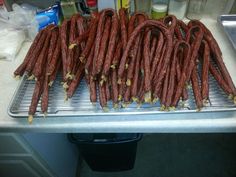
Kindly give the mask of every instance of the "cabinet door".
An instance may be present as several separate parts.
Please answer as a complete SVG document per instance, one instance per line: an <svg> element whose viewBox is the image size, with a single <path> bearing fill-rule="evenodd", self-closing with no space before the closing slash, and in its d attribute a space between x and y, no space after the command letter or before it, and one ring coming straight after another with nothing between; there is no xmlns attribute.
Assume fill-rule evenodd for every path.
<svg viewBox="0 0 236 177"><path fill-rule="evenodd" d="M22 160L0 160L0 176L3 177L40 177L40 174L39 174L28 164Z"/></svg>
<svg viewBox="0 0 236 177"><path fill-rule="evenodd" d="M9 133L1 133L0 136L0 177L34 177L53 177L57 176L53 174L45 161L41 159L41 158L21 136L17 134Z"/></svg>

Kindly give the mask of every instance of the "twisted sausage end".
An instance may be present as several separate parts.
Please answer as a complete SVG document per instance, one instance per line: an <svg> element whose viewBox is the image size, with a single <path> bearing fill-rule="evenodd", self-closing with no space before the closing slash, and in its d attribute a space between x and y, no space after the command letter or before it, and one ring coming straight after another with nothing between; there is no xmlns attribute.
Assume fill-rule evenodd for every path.
<svg viewBox="0 0 236 177"><path fill-rule="evenodd" d="M160 109L160 111L165 111L165 107L166 109L165 105L162 105Z"/></svg>
<svg viewBox="0 0 236 177"><path fill-rule="evenodd" d="M145 99L144 99L146 103L151 103L152 102L151 99L151 92L150 91L146 93L145 94Z"/></svg>
<svg viewBox="0 0 236 177"><path fill-rule="evenodd" d="M75 46L77 46L77 44L70 44L69 47L70 50L74 49Z"/></svg>
<svg viewBox="0 0 236 177"><path fill-rule="evenodd" d="M114 105L113 103L113 108L116 109L120 108L119 107L119 106L116 102Z"/></svg>
<svg viewBox="0 0 236 177"><path fill-rule="evenodd" d="M32 80L36 78L34 77L36 76L32 75L30 76L29 76L27 80Z"/></svg>
<svg viewBox="0 0 236 177"><path fill-rule="evenodd" d="M136 97L132 97L133 102L138 102L138 98Z"/></svg>
<svg viewBox="0 0 236 177"><path fill-rule="evenodd" d="M118 97L118 101L122 101L122 97L123 99L122 95L119 95Z"/></svg>
<svg viewBox="0 0 236 177"><path fill-rule="evenodd" d="M20 80L21 76L19 75L14 75L13 78L14 76L15 80Z"/></svg>
<svg viewBox="0 0 236 177"><path fill-rule="evenodd" d="M127 87L128 86L131 86L131 80L129 78L126 82Z"/></svg>
<svg viewBox="0 0 236 177"><path fill-rule="evenodd" d="M155 98L152 100L152 104L156 104L159 100L159 98Z"/></svg>
<svg viewBox="0 0 236 177"><path fill-rule="evenodd" d="M33 115L29 115L28 118L28 123L31 124L33 123Z"/></svg>

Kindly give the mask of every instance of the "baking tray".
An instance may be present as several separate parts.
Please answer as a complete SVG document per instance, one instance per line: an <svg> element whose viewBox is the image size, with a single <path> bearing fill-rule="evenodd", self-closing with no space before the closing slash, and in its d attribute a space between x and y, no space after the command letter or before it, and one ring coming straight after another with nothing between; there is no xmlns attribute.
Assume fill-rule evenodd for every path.
<svg viewBox="0 0 236 177"><path fill-rule="evenodd" d="M218 19L218 23L220 23L222 25L223 29L224 30L226 34L233 46L236 51L236 15L220 15Z"/></svg>
<svg viewBox="0 0 236 177"><path fill-rule="evenodd" d="M182 106L180 106L174 111L160 111L160 102L152 105L148 104L143 104L139 109L136 103L131 104L126 108L113 109L111 101L108 104L110 109L107 113L103 111L97 102L94 106L90 101L89 92L85 81L83 80L79 87L77 89L72 99L65 101L65 93L60 82L61 80L61 76L58 76L52 87L50 88L49 93L49 105L47 117L54 117L95 116L115 116L127 115L166 114L189 113L197 112L194 101L194 97L191 89L189 89L189 99L183 104L178 104ZM9 106L8 111L9 115L15 118L23 118L28 116L28 112L29 106L31 102L31 98L33 93L35 81L29 81L25 75L21 81L18 88L15 93ZM209 102L200 112L219 111L231 111L236 110L236 106L234 105L232 100L229 100L227 96L218 85L210 74L209 83L210 87L209 96ZM40 110L40 101L35 116L35 117L39 117L44 116Z"/></svg>

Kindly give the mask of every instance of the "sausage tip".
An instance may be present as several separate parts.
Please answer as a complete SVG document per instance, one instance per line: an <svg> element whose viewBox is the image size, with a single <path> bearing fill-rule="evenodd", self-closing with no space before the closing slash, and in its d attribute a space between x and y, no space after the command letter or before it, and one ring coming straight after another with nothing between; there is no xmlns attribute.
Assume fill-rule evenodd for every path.
<svg viewBox="0 0 236 177"><path fill-rule="evenodd" d="M128 69L129 65L130 64L126 64L125 67L125 69Z"/></svg>
<svg viewBox="0 0 236 177"><path fill-rule="evenodd" d="M113 103L113 108L116 109L120 108L119 107L119 106L116 102L114 105Z"/></svg>
<svg viewBox="0 0 236 177"><path fill-rule="evenodd" d="M44 118L48 117L47 116L47 112L44 112L43 115Z"/></svg>
<svg viewBox="0 0 236 177"><path fill-rule="evenodd" d="M112 66L111 64L111 69L116 69L116 65L114 63Z"/></svg>
<svg viewBox="0 0 236 177"><path fill-rule="evenodd" d="M123 99L122 95L119 95L118 97L118 101L122 101L122 97Z"/></svg>
<svg viewBox="0 0 236 177"><path fill-rule="evenodd" d="M71 72L68 72L66 75L66 79L72 80L73 78L73 74L72 76Z"/></svg>
<svg viewBox="0 0 236 177"><path fill-rule="evenodd" d="M132 97L133 102L137 102L138 100L138 98L136 97Z"/></svg>
<svg viewBox="0 0 236 177"><path fill-rule="evenodd" d="M200 112L202 108L198 107L196 110L196 112Z"/></svg>
<svg viewBox="0 0 236 177"><path fill-rule="evenodd" d="M103 106L105 107L102 107L103 111L105 112L109 112L109 108L107 106Z"/></svg>
<svg viewBox="0 0 236 177"><path fill-rule="evenodd" d="M103 85L105 81L103 80L102 80L99 82L100 86L104 86Z"/></svg>
<svg viewBox="0 0 236 177"><path fill-rule="evenodd" d="M152 104L156 104L159 100L159 98L154 98L152 102Z"/></svg>
<svg viewBox="0 0 236 177"><path fill-rule="evenodd" d="M28 123L31 124L32 124L33 120L33 115L29 115L28 118Z"/></svg>
<svg viewBox="0 0 236 177"><path fill-rule="evenodd" d="M207 106L207 105L209 102L210 101L206 98L204 99L203 100L203 105L206 106Z"/></svg>
<svg viewBox="0 0 236 177"><path fill-rule="evenodd" d="M27 80L32 80L36 77L34 75L30 75L32 76L29 76Z"/></svg>
<svg viewBox="0 0 236 177"><path fill-rule="evenodd" d="M15 80L20 80L21 76L19 75L14 75L13 78L14 76Z"/></svg>
<svg viewBox="0 0 236 177"><path fill-rule="evenodd" d="M48 85L50 86L48 87L52 87L52 86L54 82L55 81L50 81Z"/></svg>
<svg viewBox="0 0 236 177"><path fill-rule="evenodd" d="M69 47L70 51L71 50L76 46L78 45L76 44L70 44Z"/></svg>
<svg viewBox="0 0 236 177"><path fill-rule="evenodd" d="M129 78L126 82L127 87L128 86L131 86L131 80Z"/></svg>
<svg viewBox="0 0 236 177"><path fill-rule="evenodd" d="M174 106L170 106L172 107L169 107L169 111L175 111L176 108Z"/></svg>
<svg viewBox="0 0 236 177"><path fill-rule="evenodd" d="M144 99L146 103L151 103L151 92L150 91L146 93L145 94L145 99Z"/></svg>
<svg viewBox="0 0 236 177"><path fill-rule="evenodd" d="M160 107L160 111L165 111L165 107L166 109L165 105L163 105Z"/></svg>
<svg viewBox="0 0 236 177"><path fill-rule="evenodd" d="M65 95L64 100L66 103L68 101L69 97L69 95Z"/></svg>
<svg viewBox="0 0 236 177"><path fill-rule="evenodd" d="M122 83L122 79L120 77L117 82L120 86Z"/></svg>
<svg viewBox="0 0 236 177"><path fill-rule="evenodd" d="M66 90L70 87L69 86L66 81L63 85L64 90Z"/></svg>
<svg viewBox="0 0 236 177"><path fill-rule="evenodd" d="M79 60L83 63L85 63L85 58L86 57L82 56L78 58L80 59Z"/></svg>

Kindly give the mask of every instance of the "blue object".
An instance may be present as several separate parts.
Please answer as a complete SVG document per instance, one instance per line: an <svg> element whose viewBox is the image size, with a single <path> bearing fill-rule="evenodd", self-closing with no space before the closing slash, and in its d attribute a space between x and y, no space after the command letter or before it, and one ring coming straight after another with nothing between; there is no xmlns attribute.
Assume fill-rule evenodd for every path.
<svg viewBox="0 0 236 177"><path fill-rule="evenodd" d="M36 13L36 20L38 21L39 27L39 31L46 27L47 26L51 24L53 24L58 25L59 21L59 6L60 5L57 4L53 5L53 6L49 8Z"/></svg>

